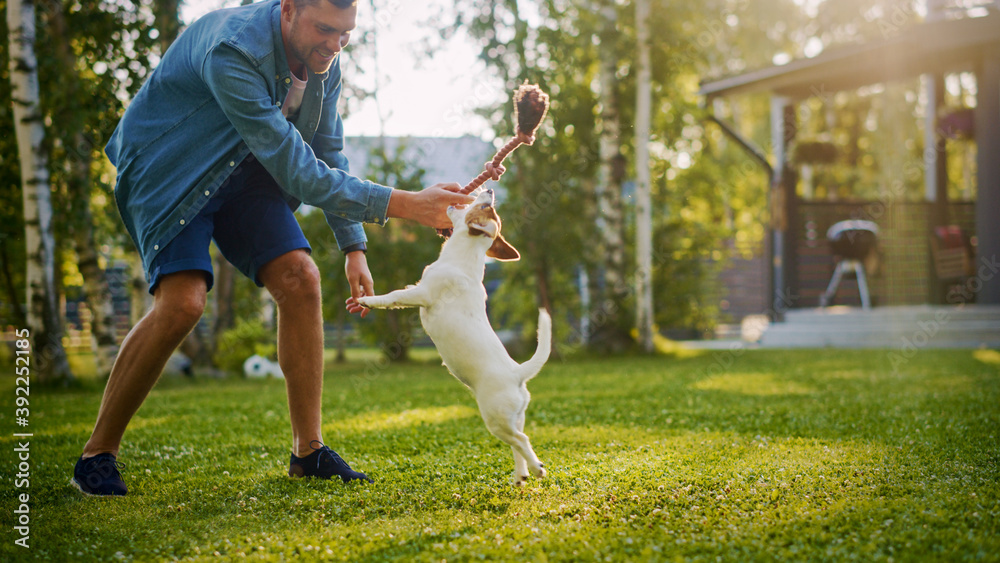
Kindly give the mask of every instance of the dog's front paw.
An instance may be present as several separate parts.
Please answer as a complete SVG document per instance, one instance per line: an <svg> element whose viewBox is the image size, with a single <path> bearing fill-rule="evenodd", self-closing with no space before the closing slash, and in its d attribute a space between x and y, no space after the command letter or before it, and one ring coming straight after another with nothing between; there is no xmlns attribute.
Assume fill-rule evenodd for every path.
<svg viewBox="0 0 1000 563"><path fill-rule="evenodd" d="M512 484L517 487L524 487L528 478L528 475L520 475L516 470L512 477Z"/></svg>
<svg viewBox="0 0 1000 563"><path fill-rule="evenodd" d="M367 296L363 296L356 299L356 302L360 305L369 308L373 308L371 301L371 297Z"/></svg>

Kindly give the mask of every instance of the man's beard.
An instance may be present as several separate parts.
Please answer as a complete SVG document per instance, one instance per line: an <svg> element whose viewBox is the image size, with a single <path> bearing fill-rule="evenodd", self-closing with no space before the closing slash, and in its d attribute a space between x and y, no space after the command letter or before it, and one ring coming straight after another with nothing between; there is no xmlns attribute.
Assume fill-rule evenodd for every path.
<svg viewBox="0 0 1000 563"><path fill-rule="evenodd" d="M313 46L307 48L300 44L297 44L293 38L289 44L292 57L303 64L307 70L303 79L307 77L309 72L316 74L322 74L328 71L333 61L336 57L336 52L325 65L315 69L310 63L310 58L314 55L318 58L320 57ZM294 24L290 30L290 35L295 36L294 31ZM322 65L324 63L315 63Z"/></svg>

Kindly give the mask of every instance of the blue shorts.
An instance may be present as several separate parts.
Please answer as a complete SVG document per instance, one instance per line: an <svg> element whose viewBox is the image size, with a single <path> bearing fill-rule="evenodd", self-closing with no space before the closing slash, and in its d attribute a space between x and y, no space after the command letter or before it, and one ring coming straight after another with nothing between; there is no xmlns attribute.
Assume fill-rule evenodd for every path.
<svg viewBox="0 0 1000 563"><path fill-rule="evenodd" d="M207 204L174 239L165 246L154 259L147 274L152 295L163 276L181 271L200 270L205 272L208 290L213 287L214 278L209 246L213 239L224 258L259 286L264 287L258 276L259 269L272 260L297 249L312 251L291 209L283 198L278 184L251 154L240 164Z"/></svg>

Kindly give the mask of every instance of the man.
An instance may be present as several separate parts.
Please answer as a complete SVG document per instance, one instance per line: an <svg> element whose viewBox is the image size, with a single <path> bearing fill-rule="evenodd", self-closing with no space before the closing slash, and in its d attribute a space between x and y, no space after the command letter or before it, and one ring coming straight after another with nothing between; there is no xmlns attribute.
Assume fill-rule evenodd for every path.
<svg viewBox="0 0 1000 563"><path fill-rule="evenodd" d="M74 470L73 484L88 495L124 495L128 491L119 473L118 451L125 428L157 380L168 358L200 319L213 281L209 244L213 238L225 258L272 295L278 306L278 357L286 382L292 431L291 475L371 481L362 473L354 471L323 442L321 431L323 340L319 273L292 212L302 201L323 209L341 250L346 253L346 273L352 297L374 294L361 222L383 224L388 217L406 218L434 228L448 228L447 206L469 203L473 198L458 193L458 184L439 184L415 193L398 191L350 176L343 148L342 122L336 108L341 91L339 53L347 44L356 20L356 0L270 0L208 14L182 33L128 107L105 150L118 171L116 200L124 222L139 250L154 299L153 307L125 338L107 384L95 427ZM349 311L364 316L368 310L350 304Z"/></svg>

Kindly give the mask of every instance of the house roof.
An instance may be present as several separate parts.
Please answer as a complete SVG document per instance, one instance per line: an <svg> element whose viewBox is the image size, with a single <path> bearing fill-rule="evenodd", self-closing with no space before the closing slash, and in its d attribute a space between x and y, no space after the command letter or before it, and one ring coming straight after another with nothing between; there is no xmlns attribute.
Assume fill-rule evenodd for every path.
<svg viewBox="0 0 1000 563"><path fill-rule="evenodd" d="M466 135L462 137L387 137L381 140L377 137L355 136L346 138L343 152L350 162L351 174L364 178L369 175L368 163L371 150L379 143L384 141L387 150L392 155L400 145L404 146L403 155L413 166L423 168L425 172L423 179L426 185L448 182L468 183L482 171L484 162L491 158L495 149L493 145L476 137Z"/></svg>
<svg viewBox="0 0 1000 563"><path fill-rule="evenodd" d="M948 72L965 68L969 69L985 56L1000 57L1000 12L992 11L987 16L925 23L904 29L896 35L880 40L833 49L812 58L796 60L784 65L770 67L726 78L701 82L700 94L711 98L742 93L769 91L794 98L803 98L830 92L853 89L866 85L909 78L926 73Z"/></svg>

